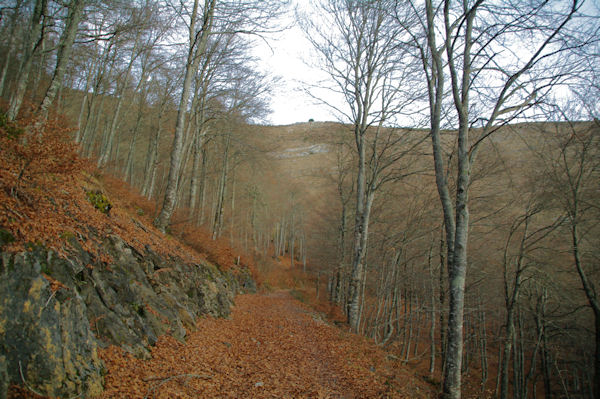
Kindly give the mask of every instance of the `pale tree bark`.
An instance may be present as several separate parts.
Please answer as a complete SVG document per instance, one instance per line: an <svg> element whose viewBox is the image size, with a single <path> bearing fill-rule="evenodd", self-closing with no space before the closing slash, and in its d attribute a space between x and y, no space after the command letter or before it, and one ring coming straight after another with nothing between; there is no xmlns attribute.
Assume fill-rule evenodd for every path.
<svg viewBox="0 0 600 399"><path fill-rule="evenodd" d="M17 22L20 15L23 0L17 0L10 19L9 25L7 49L7 53L5 55L5 59L4 64L0 73L0 97L4 92L6 78L10 63L13 55L14 49L14 45L18 24Z"/></svg>
<svg viewBox="0 0 600 399"><path fill-rule="evenodd" d="M82 148L83 155L88 157L91 156L92 148L95 139L97 123L106 97L103 87L105 85L106 77L111 75L116 61L116 52L114 48L114 42L111 41L102 47L101 53L99 50L100 43L96 43L96 51L99 52L94 63L94 67L88 73L94 75L91 96L86 95L88 112L87 113L84 125L78 127L83 131L78 134Z"/></svg>
<svg viewBox="0 0 600 399"><path fill-rule="evenodd" d="M517 357L513 345L516 339L515 324L515 319L523 282L530 278L527 274L530 264L527 259L533 257L535 251L539 250L541 241L545 239L558 228L563 221L561 216L550 224L538 223L538 227L530 232L530 227L534 217L543 211L543 207L534 203L530 200L526 206L524 214L518 217L510 227L503 254L503 268L504 296L506 316L505 321L505 332L503 353L500 364L500 399L508 398L509 384L509 367L511 356ZM522 235L515 255L511 255L511 241L518 234ZM517 383L513 381L513 392L517 392ZM522 391L528 389L524 383ZM537 354L537 348L533 354Z"/></svg>
<svg viewBox="0 0 600 399"><path fill-rule="evenodd" d="M327 28L319 28L307 20L305 29L310 40L322 59L323 69L331 76L333 83L329 89L344 96L348 108L345 112L333 105L326 103L352 124L356 155L356 188L352 259L346 307L349 323L353 331L359 331L363 286L366 282L365 261L368 241L370 212L376 191L386 179L382 177L385 169L395 164L381 161L393 147L390 142L398 143L398 138L387 142L388 146L379 147L377 133L383 124L402 112L406 99L411 97L393 87L390 82L398 83L407 81L411 68L403 63L403 54L399 53L398 39L399 31L393 27L389 10L393 3L385 0L379 0L370 2L331 0L322 5L321 13L326 19ZM337 36L331 34L332 28ZM375 137L367 139L368 134Z"/></svg>
<svg viewBox="0 0 600 399"><path fill-rule="evenodd" d="M91 65L90 72L87 73L85 85L83 90L84 94L81 102L77 120L77 129L75 135L74 140L77 144L81 143L83 135L82 126L83 117L88 104L89 92L90 85L95 68L98 61L98 57L94 57Z"/></svg>
<svg viewBox="0 0 600 399"><path fill-rule="evenodd" d="M160 108L157 125L148 145L144 176L144 180L142 188L142 195L149 199L153 198L155 184L159 153L159 145L163 127L164 111L164 106Z"/></svg>
<svg viewBox="0 0 600 399"><path fill-rule="evenodd" d="M231 139L231 132L226 132L224 139L224 151L222 157L223 157L217 194L216 205L213 221L212 238L214 240L221 236L223 224L224 205L227 187L227 183L229 167L229 154Z"/></svg>
<svg viewBox="0 0 600 399"><path fill-rule="evenodd" d="M484 0L455 2L451 0L445 0L438 4L425 0L426 21L420 22L424 29L423 35L410 33L419 52L427 81L429 97L430 123L436 182L444 216L448 249L449 304L448 323L448 339L443 386L444 398L457 399L461 397L461 376L463 353L463 316L464 310L469 224L469 190L471 169L481 142L496 130L495 125L499 117L505 116L501 123L505 123L524 109L532 106L540 89L535 85L544 78L526 79L526 73L548 57L556 56L559 52L545 51L575 14L581 2L573 0L570 9L557 11L555 24L551 29L541 32L541 41L528 58L516 60L510 71L497 64L489 69L490 73L499 72L499 77L504 83L499 85L491 103L489 116L481 118L483 127L479 137L472 141L470 136L471 124L470 97L475 79L485 79L485 66L493 60L498 51L491 44L505 45L504 36L510 29L494 29L519 21L519 12L530 12L518 10L508 21L492 22L478 17L478 9L488 7L485 16L493 15L493 6ZM453 207L442 161L442 145L440 137L442 103L444 92L444 71L450 76L450 90L457 122L457 154L456 187ZM556 82L553 76L543 76L546 80L540 87L547 88ZM443 23L441 47L435 41L440 31L438 23ZM478 26L478 42L473 40L474 28ZM531 15L538 15L539 9L534 9ZM475 73L472 67L483 66ZM413 7L416 11L420 6L413 2ZM524 26L524 30L537 28ZM441 10L443 16L437 16ZM478 47L473 50L474 43Z"/></svg>
<svg viewBox="0 0 600 399"><path fill-rule="evenodd" d="M139 97L137 114L131 137L123 174L126 182L133 185L134 164L134 158L136 151L137 138L139 134L145 108L147 104L147 98L149 90L149 85L145 84L141 89L141 91L138 95ZM145 81L145 73L142 73L142 78L140 79L140 83ZM138 84L138 89L141 87Z"/></svg>
<svg viewBox="0 0 600 399"><path fill-rule="evenodd" d="M78 27L82 14L85 3L85 0L72 0L68 5L68 12L65 23L64 29L59 40L58 48L56 58L56 65L48 88L39 107L39 111L41 118L41 122L45 121L48 116L48 112L50 107L53 103L59 89L62 85L67 64L70 59L71 51L77 32Z"/></svg>
<svg viewBox="0 0 600 399"><path fill-rule="evenodd" d="M24 99L29 79L34 57L44 38L44 18L47 11L47 0L36 0L35 2L32 16L30 20L30 25L24 48L18 73L15 88L10 100L7 116L9 120L13 120L17 117Z"/></svg>
<svg viewBox="0 0 600 399"><path fill-rule="evenodd" d="M135 39L134 44L126 70L124 71L122 80L115 93L115 97L117 98L117 103L113 112L110 125L108 132L104 134L104 143L101 149L97 162L97 167L102 168L106 166L112 153L121 111L125 97L125 92L129 83L130 74L134 63L139 54L140 39L142 31L138 29Z"/></svg>
<svg viewBox="0 0 600 399"><path fill-rule="evenodd" d="M177 183L179 178L184 138L186 116L193 78L198 69L202 54L205 50L208 42L208 38L212 30L214 13L217 0L205 0L200 22L198 16L199 0L195 0L191 11L188 36L188 53L186 62L184 80L179 104L171 153L170 165L165 194L161 210L154 222L155 226L164 232L168 225L175 208L177 197ZM200 29L196 32L196 25L199 21L201 24Z"/></svg>
<svg viewBox="0 0 600 399"><path fill-rule="evenodd" d="M202 141L204 135L203 128L199 128L200 131L196 131L194 135L193 148L193 153L192 172L190 182L189 204L194 220L197 220L198 208L198 196L200 185L200 180L202 157L202 148L204 144Z"/></svg>
<svg viewBox="0 0 600 399"><path fill-rule="evenodd" d="M567 136L559 139L559 155L548 167L551 181L555 186L556 194L567 216L570 244L570 250L573 261L573 265L576 271L589 306L593 314L595 347L594 360L594 373L593 394L596 399L600 398L600 301L596 284L591 274L594 262L592 256L586 254L585 246L597 249L597 241L590 241L590 232L582 233L587 230L590 223L597 224L598 220L597 208L593 205L594 201L590 195L591 187L597 186L597 182L599 166L600 144L598 140L598 131L600 127L599 119L594 119L592 125L584 129L578 128L570 121ZM541 154L545 159L547 154Z"/></svg>

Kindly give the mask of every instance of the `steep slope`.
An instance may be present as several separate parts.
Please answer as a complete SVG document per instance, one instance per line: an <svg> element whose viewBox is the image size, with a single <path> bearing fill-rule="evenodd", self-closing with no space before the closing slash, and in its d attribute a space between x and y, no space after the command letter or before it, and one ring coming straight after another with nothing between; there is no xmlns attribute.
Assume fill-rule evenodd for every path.
<svg viewBox="0 0 600 399"><path fill-rule="evenodd" d="M0 285L0 397L5 397L9 384L21 385L25 391L52 397L92 396L101 393L103 382L103 368L97 350L115 344L139 357L149 358L149 349L164 333L181 340L196 327L196 321L201 315L228 316L234 295L242 288L255 289L247 266L235 265L237 257L227 249L217 253L201 254L154 229L147 215L152 213L152 205L119 187L115 181L97 173L77 157L74 146L69 143L65 126L51 125L41 132L3 122L0 127ZM210 264L206 258L221 259L221 265ZM11 395L17 395L20 389L14 388Z"/></svg>

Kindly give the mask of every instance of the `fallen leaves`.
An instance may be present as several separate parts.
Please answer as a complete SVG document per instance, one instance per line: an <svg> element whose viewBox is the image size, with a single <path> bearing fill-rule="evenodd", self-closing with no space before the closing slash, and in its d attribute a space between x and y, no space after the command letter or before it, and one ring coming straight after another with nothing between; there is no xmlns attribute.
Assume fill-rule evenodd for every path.
<svg viewBox="0 0 600 399"><path fill-rule="evenodd" d="M118 348L112 347L100 353L107 367L106 390L101 398L143 398L147 397L166 398L196 398L200 397L239 398L421 398L433 397L431 387L402 365L387 358L386 353L363 337L348 333L323 322L316 322L310 309L294 299L287 292L280 291L267 295L239 295L230 319L205 318L197 321L198 330L189 334L186 344L168 336L162 337L152 351L152 358L148 360L137 359Z"/></svg>
<svg viewBox="0 0 600 399"><path fill-rule="evenodd" d="M117 235L123 239L141 255L149 249L161 255L179 259L186 263L202 263L208 258L221 262L224 269L238 270L244 268L252 269L252 262L246 260L222 242L216 242L198 229L184 226L189 236L193 238L189 247L171 236L166 236L152 226L152 217L156 204L139 195L125 183L115 178L99 173L91 164L77 155L77 146L70 140L70 128L56 120L51 120L45 128L26 140L11 135L6 126L0 125L0 230L7 238L0 240L4 252L20 252L40 244L51 249L64 258L69 258L69 249L76 243L108 268L113 261L103 248L103 241L112 235ZM93 193L112 206L110 214L101 212L90 202L87 193ZM18 128L24 132L27 127L28 120L21 120Z"/></svg>

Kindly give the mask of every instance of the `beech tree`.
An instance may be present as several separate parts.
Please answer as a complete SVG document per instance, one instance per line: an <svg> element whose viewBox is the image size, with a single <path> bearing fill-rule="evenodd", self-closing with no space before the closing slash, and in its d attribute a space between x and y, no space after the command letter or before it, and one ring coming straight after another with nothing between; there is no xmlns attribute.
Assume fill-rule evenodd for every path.
<svg viewBox="0 0 600 399"><path fill-rule="evenodd" d="M25 93L29 79L34 57L41 47L44 39L44 17L47 12L48 4L48 0L36 0L33 6L33 11L30 18L29 27L23 46L19 68L18 68L16 81L14 90L10 98L10 102L7 114L8 120L13 120L17 117L25 96Z"/></svg>
<svg viewBox="0 0 600 399"><path fill-rule="evenodd" d="M19 26L18 21L23 9L23 0L17 0L11 10L8 26L4 26L3 33L8 36L8 41L5 45L6 47L5 52L4 63L2 67L2 71L0 73L0 97L4 92L5 84L7 80L8 71L12 58L15 52L17 34ZM6 11L2 10L5 16Z"/></svg>
<svg viewBox="0 0 600 399"><path fill-rule="evenodd" d="M444 398L461 398L461 376L463 353L463 324L469 229L469 190L471 170L482 142L502 125L532 109L553 87L563 82L566 75L577 72L578 63L567 56L570 50L584 46L591 40L590 31L578 36L571 35L580 22L582 1L574 0L567 2L527 2L516 7L510 2L427 0L423 3L411 2L422 30L408 29L421 61L429 95L430 135L432 142L436 183L442 207L446 232L449 297L448 340L443 388ZM452 190L448 184L440 134L442 123L456 128L457 153L456 186ZM446 119L442 120L448 76L452 108ZM520 44L525 36L529 42L526 48Z"/></svg>
<svg viewBox="0 0 600 399"><path fill-rule="evenodd" d="M285 3L281 0L260 1L254 0L233 1L223 0L205 0L201 5L199 0L194 0L191 10L186 7L180 7L180 14L188 27L186 49L187 55L185 65L185 70L171 152L169 172L163 203L159 214L154 223L160 230L164 231L168 225L176 205L185 131L186 118L193 80L201 60L207 48L210 35L217 33L234 35L239 34L259 34L269 29L269 22L278 16L282 12L281 8ZM214 29L222 28L223 32L218 32Z"/></svg>
<svg viewBox="0 0 600 399"><path fill-rule="evenodd" d="M76 36L78 27L83 11L85 0L71 0L67 6L67 14L64 23L64 27L58 44L58 48L56 58L56 62L50 84L39 107L39 111L41 115L41 121L47 120L48 111L54 100L60 87L62 86L65 72L71 54L71 50Z"/></svg>
<svg viewBox="0 0 600 399"><path fill-rule="evenodd" d="M365 278L365 261L369 232L369 220L376 191L386 182L399 176L390 171L398 166L397 162L410 151L389 155L407 137L399 130L387 129L416 99L414 91L409 93L406 89L413 86L406 85L413 71L412 65L405 57L398 40L402 37L400 29L394 25L389 11L394 2L383 0L366 2L354 0L331 0L319 5L317 9L323 19L317 25L306 18L304 22L307 35L320 57L320 62L333 83L327 89L344 99L346 109L340 109L330 102L322 101L336 110L342 119L351 123L356 148L357 162L352 264L348 296L346 305L349 324L354 331L358 331L360 320L361 288Z"/></svg>
<svg viewBox="0 0 600 399"><path fill-rule="evenodd" d="M544 169L552 197L557 203L558 209L563 212L566 219L564 237L571 255L572 267L576 272L589 307L593 316L593 330L595 342L593 389L595 398L600 398L600 300L597 283L600 270L597 265L598 253L598 223L600 216L596 189L600 167L600 143L599 139L600 125L594 111L594 106L584 106L598 96L592 91L587 91L587 97L576 102L585 104L579 109L556 107L556 112L553 119L565 121L554 133L554 135L546 139L546 145L533 149ZM583 123L574 121L583 117L593 118L592 122Z"/></svg>

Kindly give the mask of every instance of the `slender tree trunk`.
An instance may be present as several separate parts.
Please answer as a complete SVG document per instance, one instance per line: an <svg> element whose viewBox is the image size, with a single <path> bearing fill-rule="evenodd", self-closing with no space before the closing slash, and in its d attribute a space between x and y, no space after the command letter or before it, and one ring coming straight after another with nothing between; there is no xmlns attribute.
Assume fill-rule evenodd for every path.
<svg viewBox="0 0 600 399"><path fill-rule="evenodd" d="M230 226L230 244L233 248L234 243L233 242L233 234L235 227L235 198L236 192L235 163L235 156L234 156L232 172L232 185L231 192L232 190L231 203Z"/></svg>
<svg viewBox="0 0 600 399"><path fill-rule="evenodd" d="M81 143L83 137L82 126L83 117L85 112L86 106L88 105L89 89L92 73L93 72L89 72L86 77L86 84L85 84L83 97L80 105L80 109L78 114L77 125L77 130L75 135L75 139L74 139L77 144ZM91 71L95 70L95 65L92 65ZM95 59L93 62L95 63Z"/></svg>
<svg viewBox="0 0 600 399"><path fill-rule="evenodd" d="M212 239L215 240L221 235L223 221L224 203L225 199L229 164L229 149L231 137L231 133L227 133L225 140L225 148L224 150L222 167L217 197L213 224Z"/></svg>
<svg viewBox="0 0 600 399"><path fill-rule="evenodd" d="M594 319L595 335L594 373L594 378L595 382L593 387L595 399L600 399L600 303L597 298L596 289L593 283L589 279L583 267L581 260L581 255L579 249L580 237L579 239L578 220L579 216L578 205L578 198L574 198L574 208L571 219L571 233L572 253L575 265L577 271L589 304L592 310ZM580 193L575 192L576 196Z"/></svg>
<svg viewBox="0 0 600 399"><path fill-rule="evenodd" d="M163 118L165 107L161 106L158 116L157 126L155 130L155 133L152 137L149 143L147 152L143 186L142 193L146 198L151 199L154 193L154 189L156 178L156 174L158 162L160 137L162 132L163 124Z"/></svg>
<svg viewBox="0 0 600 399"><path fill-rule="evenodd" d="M478 305L479 317L480 353L481 367L481 393L484 394L488 377L488 369L487 346L487 332L486 323L485 312L482 308L481 301Z"/></svg>
<svg viewBox="0 0 600 399"><path fill-rule="evenodd" d="M182 91L177 115L175 131L171 153L171 157L168 180L163 203L160 213L154 222L155 226L163 232L168 225L175 208L177 197L177 185L180 170L185 128L185 118L187 111L193 77L197 70L201 58L200 56L207 47L208 39L213 23L213 16L216 3L217 0L205 0L203 21L200 31L196 32L195 28L197 20L198 6L199 0L195 0L191 16L189 35L189 47Z"/></svg>
<svg viewBox="0 0 600 399"><path fill-rule="evenodd" d="M190 184L190 195L189 199L190 209L195 220L197 219L199 198L198 197L200 182L202 156L203 138L204 134L200 126L195 133L193 144L193 157Z"/></svg>
<svg viewBox="0 0 600 399"><path fill-rule="evenodd" d="M115 96L117 100L116 108L112 114L112 119L108 133L105 137L106 137L97 162L97 168L104 168L110 159L110 158L114 145L120 113L124 100L125 91L128 85L129 78L134 62L138 55L138 48L140 39L141 31L138 31L132 53L126 71L124 72L123 81L118 90L116 91Z"/></svg>
<svg viewBox="0 0 600 399"><path fill-rule="evenodd" d="M204 224L205 214L206 190L207 186L207 173L208 153L205 144L202 147L202 161L200 179L200 215L199 224L202 225Z"/></svg>
<svg viewBox="0 0 600 399"><path fill-rule="evenodd" d="M68 6L68 13L65 27L60 39L58 47L56 64L50 84L46 92L39 108L39 112L43 122L47 119L49 109L55 99L58 89L62 86L64 74L68 62L70 58L71 51L83 10L85 0L72 0Z"/></svg>
<svg viewBox="0 0 600 399"><path fill-rule="evenodd" d="M439 277L438 281L439 299L439 308L440 350L441 371L443 376L446 363L447 332L447 326L445 320L446 298L445 270L446 270L445 246L444 245L445 241L444 236L443 229L440 230L440 244L439 255L440 259L439 266Z"/></svg>
<svg viewBox="0 0 600 399"><path fill-rule="evenodd" d="M436 311L435 282L432 263L434 240L432 236L431 244L429 249L428 258L428 268L430 280L430 289L431 293L430 298L430 328L429 332L430 346L430 355L429 374L431 378L434 374L435 368L436 351L435 338L435 329Z"/></svg>
<svg viewBox="0 0 600 399"><path fill-rule="evenodd" d="M348 320L351 328L354 332L358 332L359 322L359 309L361 300L360 293L364 270L364 259L366 250L365 246L368 233L368 214L366 211L365 143L364 133L360 132L358 124L355 128L355 134L358 152L358 166L356 192L356 201L355 222L353 244L353 248L352 271L350 279L347 308Z"/></svg>
<svg viewBox="0 0 600 399"><path fill-rule="evenodd" d="M22 57L15 88L10 100L7 116L9 120L14 120L18 116L26 91L34 56L43 41L44 37L43 26L44 28L44 18L47 12L47 0L36 0L35 3L25 47Z"/></svg>
<svg viewBox="0 0 600 399"><path fill-rule="evenodd" d="M15 32L18 24L17 22L19 17L23 0L17 0L9 23L10 29L8 33L7 53L5 55L5 61L1 72L0 73L0 97L3 94L5 86L7 73L10 65L14 49L14 43L16 36Z"/></svg>

